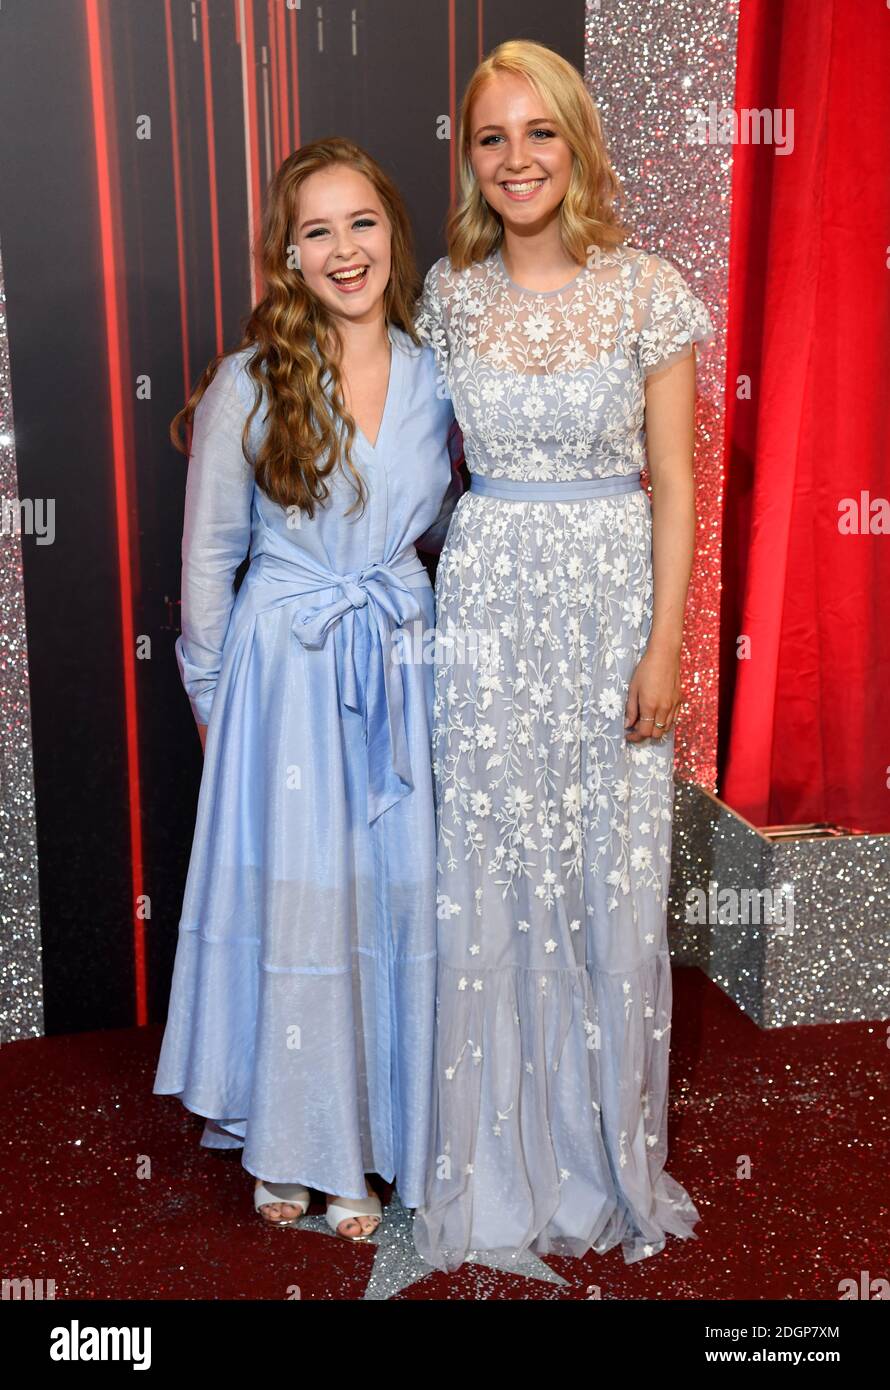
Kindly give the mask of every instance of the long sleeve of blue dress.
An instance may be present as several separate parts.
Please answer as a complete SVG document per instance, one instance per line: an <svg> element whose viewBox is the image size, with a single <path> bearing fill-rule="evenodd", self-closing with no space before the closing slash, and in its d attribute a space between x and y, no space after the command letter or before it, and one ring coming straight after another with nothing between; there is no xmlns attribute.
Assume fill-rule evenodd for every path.
<svg viewBox="0 0 890 1390"><path fill-rule="evenodd" d="M182 547L181 634L175 645L177 664L197 724L208 724L220 668L225 638L235 597L233 579L250 546L252 497L255 483L253 471L243 454L241 438L252 386L237 358L225 358L196 408L187 479Z"/></svg>
<svg viewBox="0 0 890 1390"><path fill-rule="evenodd" d="M448 434L448 445L451 464L451 474L449 486L441 505L439 515L431 527L419 537L415 543L418 550L431 554L439 555L444 544L456 506L465 490L460 468L463 461L463 449L460 429L454 420Z"/></svg>

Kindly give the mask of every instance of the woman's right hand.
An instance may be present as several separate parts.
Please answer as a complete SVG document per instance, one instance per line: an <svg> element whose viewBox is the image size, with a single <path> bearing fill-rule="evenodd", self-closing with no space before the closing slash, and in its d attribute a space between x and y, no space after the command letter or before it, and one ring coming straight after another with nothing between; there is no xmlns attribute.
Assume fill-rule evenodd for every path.
<svg viewBox="0 0 890 1390"><path fill-rule="evenodd" d="M202 748L202 754L205 750L206 736L208 726L205 724L198 724L197 726Z"/></svg>

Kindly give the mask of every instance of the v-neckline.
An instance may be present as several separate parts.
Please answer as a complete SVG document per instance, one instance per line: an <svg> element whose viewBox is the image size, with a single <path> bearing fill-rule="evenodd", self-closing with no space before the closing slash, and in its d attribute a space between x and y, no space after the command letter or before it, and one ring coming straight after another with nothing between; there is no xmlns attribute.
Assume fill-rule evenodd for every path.
<svg viewBox="0 0 890 1390"><path fill-rule="evenodd" d="M355 424L357 433L371 454L376 454L382 439L387 422L391 400L394 392L394 381L396 369L396 360L397 348L391 328L387 332L391 350L388 379L383 409L378 427L376 438L373 445L356 420Z"/></svg>

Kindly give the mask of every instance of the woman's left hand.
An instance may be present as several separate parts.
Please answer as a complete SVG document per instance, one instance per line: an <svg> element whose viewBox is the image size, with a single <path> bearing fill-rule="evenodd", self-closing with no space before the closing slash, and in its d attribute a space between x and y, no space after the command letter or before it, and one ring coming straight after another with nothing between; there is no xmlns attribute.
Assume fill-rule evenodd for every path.
<svg viewBox="0 0 890 1390"><path fill-rule="evenodd" d="M660 740L672 731L682 700L680 673L680 657L678 652L649 647L636 667L630 683L625 711L625 736L628 742L640 742L648 738Z"/></svg>

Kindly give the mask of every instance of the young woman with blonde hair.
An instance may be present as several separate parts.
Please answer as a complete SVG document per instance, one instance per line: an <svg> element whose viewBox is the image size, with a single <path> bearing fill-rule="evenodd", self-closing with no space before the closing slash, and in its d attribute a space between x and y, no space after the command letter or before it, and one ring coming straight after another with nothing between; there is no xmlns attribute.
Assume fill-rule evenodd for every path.
<svg viewBox="0 0 890 1390"><path fill-rule="evenodd" d="M308 145L286 158L269 187L260 258L267 291L249 318L240 348L212 361L173 429L193 421L183 540L182 621L175 654L206 751L166 1029L154 1087L207 1119L202 1142L209 1147L243 1147L242 1163L255 1178L254 1206L267 1223L292 1226L306 1212L312 1187L326 1194L329 1225L347 1240L368 1240L383 1214L365 1174L397 1180L403 1203L414 1206L421 1197L428 1155L435 976L435 841L429 747L433 673L406 640L434 623L432 588L414 542L436 549L453 503L448 439L452 409L437 393L433 354L417 341L411 322L418 289L408 219L397 189L369 155L343 139ZM232 579L249 550L250 563L236 597Z"/></svg>
<svg viewBox="0 0 890 1390"><path fill-rule="evenodd" d="M665 1172L671 982L665 916L670 863L674 726L681 701L680 646L695 530L693 461L694 345L713 336L709 314L668 260L631 247L614 208L619 185L608 158L596 109L576 69L541 45L517 40L497 47L473 74L462 103L460 137L463 198L449 220L448 253L427 275L417 330L434 351L461 430L473 485L457 505L436 575L437 620L444 653L436 668L433 740L438 826L439 963L435 1127L426 1197L414 1223L417 1249L438 1268L456 1268L471 1250L582 1255L620 1244L628 1263L662 1250L668 1234L690 1237L699 1215L684 1189ZM647 463L653 489L652 509L639 477Z"/></svg>

